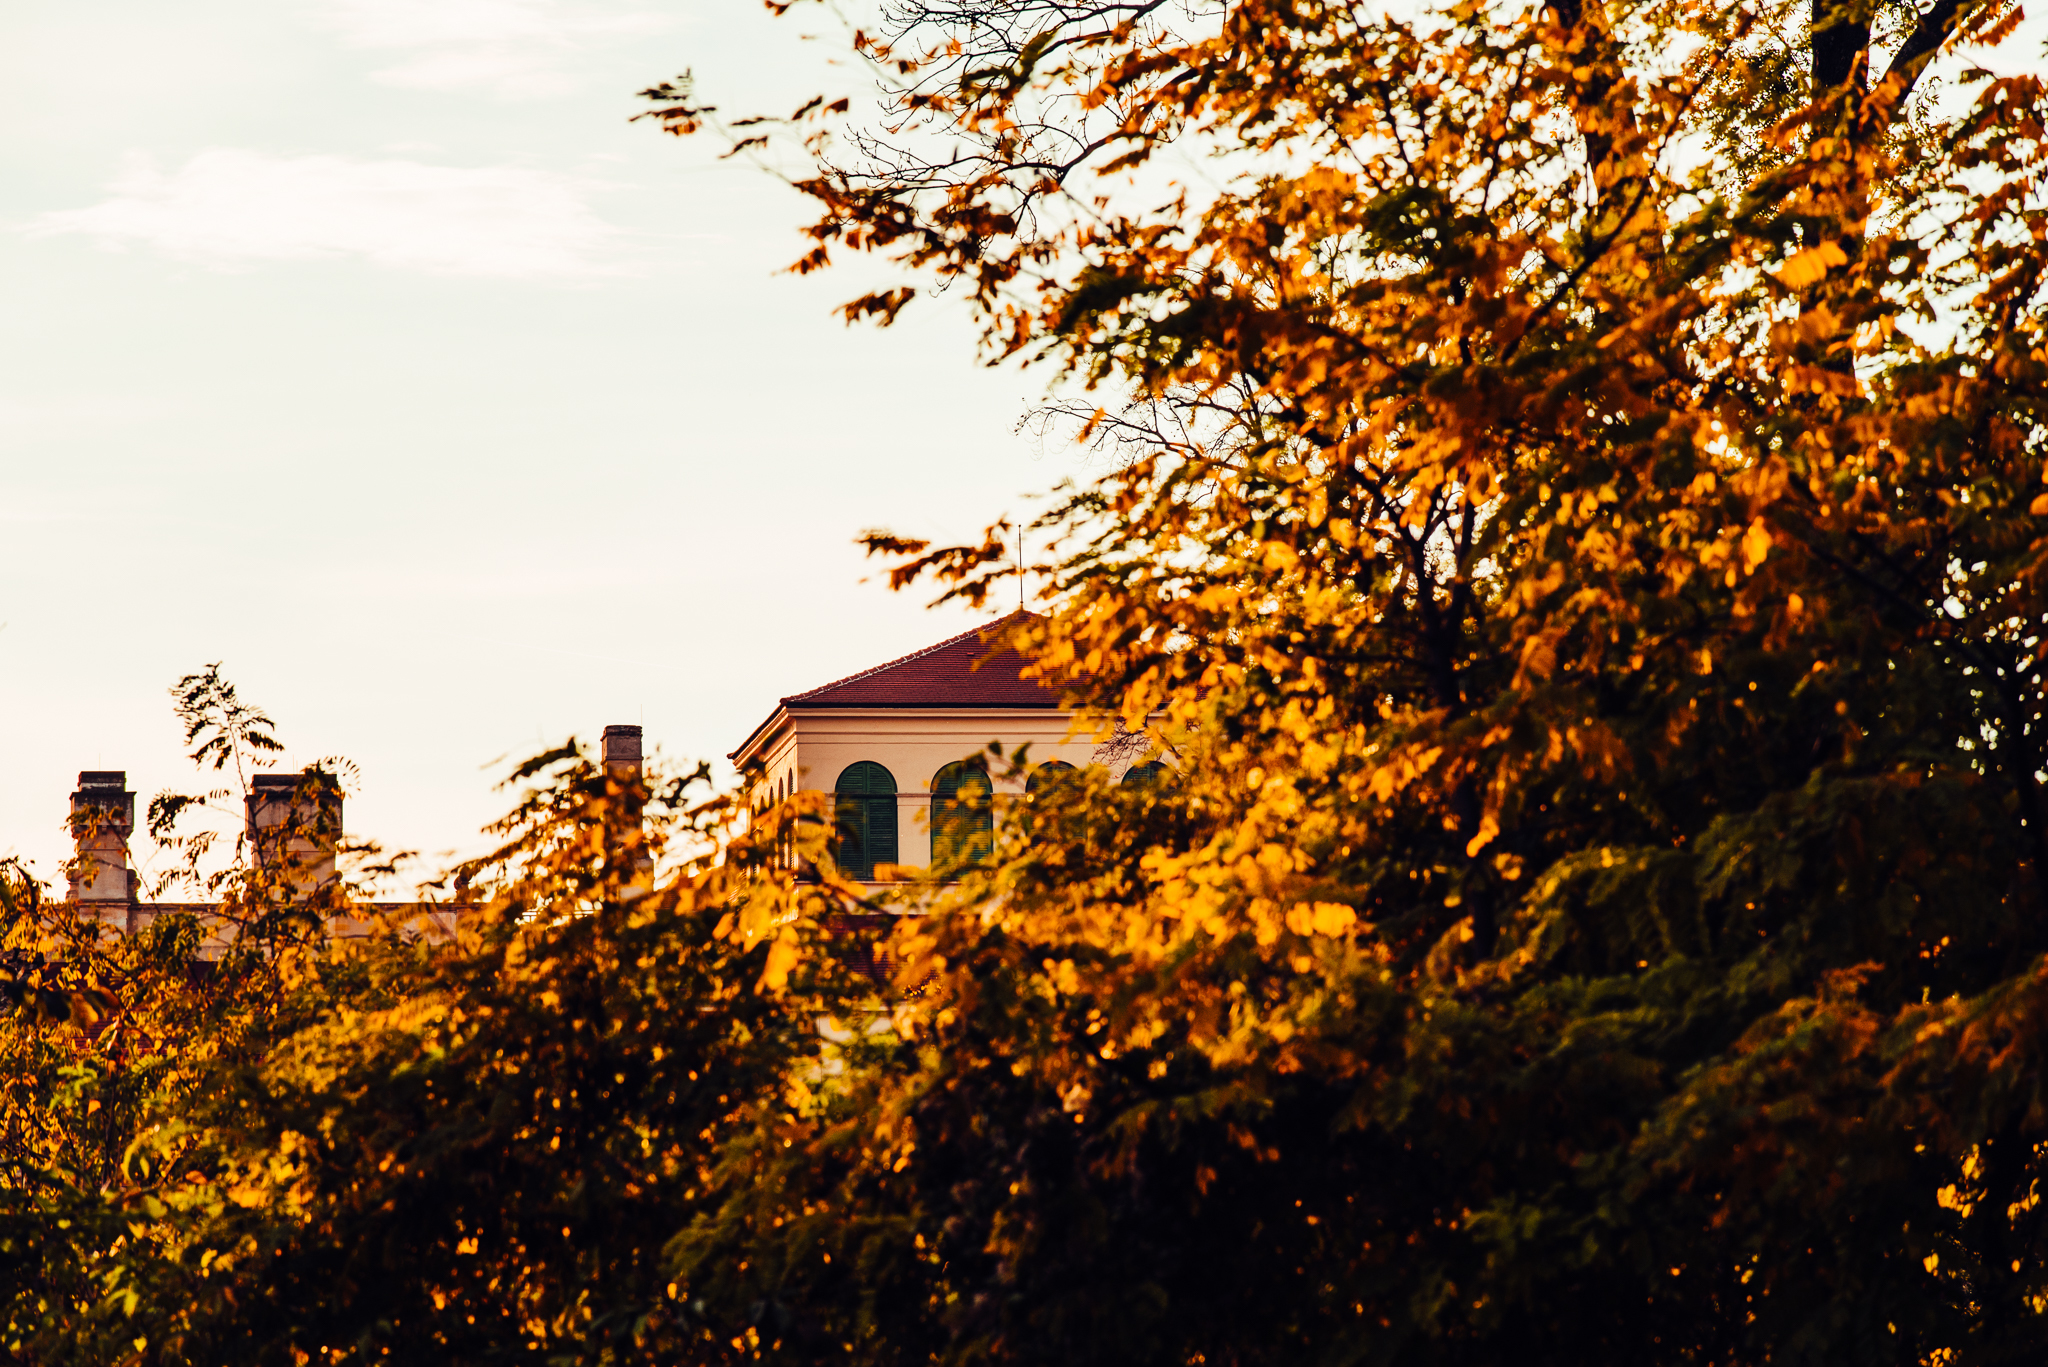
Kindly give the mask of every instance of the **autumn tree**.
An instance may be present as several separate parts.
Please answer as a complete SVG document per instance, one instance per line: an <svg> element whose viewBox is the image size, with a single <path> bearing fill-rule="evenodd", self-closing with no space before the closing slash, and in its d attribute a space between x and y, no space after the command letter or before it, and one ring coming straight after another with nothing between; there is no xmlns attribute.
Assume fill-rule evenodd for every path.
<svg viewBox="0 0 2048 1367"><path fill-rule="evenodd" d="M150 804L150 831L178 861L157 891L184 883L210 899L204 917L190 904L172 904L144 926L112 928L88 907L55 898L17 864L0 874L0 1331L0 1345L18 1362L111 1362L133 1357L149 1337L130 1323L143 1307L125 1264L174 1255L181 1237L160 1190L179 1181L143 1151L186 1130L196 1112L276 1045L336 1008L361 1003L373 986L368 960L328 964L322 918L363 890L348 879L313 891L295 888L289 869L250 858L240 831L256 763L283 750L268 716L238 698L214 664L181 679L171 691L192 759L204 774L234 770L236 785L195 795L163 794ZM178 832L208 805L235 823L234 857L210 860L211 836ZM106 816L88 805L72 814L73 833L90 839ZM279 835L303 833L288 819Z"/></svg>
<svg viewBox="0 0 2048 1367"><path fill-rule="evenodd" d="M1040 360L1066 379L1053 411L1106 460L1037 519L1050 611L1016 641L1105 734L1142 735L1168 772L1148 785L1083 770L1006 806L993 848L896 898L895 980L878 994L834 927L881 906L835 872L816 795L758 809L684 778L615 774L568 747L523 767L496 854L468 871L482 906L454 942L327 943L291 913L245 965L285 1009L245 1029L150 1033L178 1080L130 1110L113 1166L50 1160L0 1189L11 1352L32 1361L1535 1362L2003 1362L2035 1356L2048 1289L2039 1254L2048 937L2041 884L2044 425L2042 85L1970 65L2016 42L2008 4L1439 6L1393 12L1284 0L1207 7L908 0L857 42L884 82L881 110L813 105L792 122L816 155L813 270L847 251L881 252L972 300L993 359ZM14 1014L17 1106L59 1117L38 1153L88 1155L98 1035L60 1005L98 961L43 947L47 1015ZM895 579L981 602L1013 573L1006 525L978 545L936 548L877 532ZM667 87L655 113L680 131L718 118ZM847 305L885 323L916 302L907 285Z"/></svg>
<svg viewBox="0 0 2048 1367"><path fill-rule="evenodd" d="M766 1218L680 1247L679 1283L737 1333L771 1304L796 1303L834 1349L877 1361L2012 1361L2036 1355L2048 1287L2040 1256L2045 985L2042 524L2048 511L2042 83L2024 70L2015 5L1662 0L1380 9L1297 0L1190 5L905 0L855 40L883 83L880 110L814 105L787 122L730 124L736 140L801 135L815 157L812 271L850 252L879 253L971 300L990 357L1052 366L1079 439L1110 457L1036 521L1053 611L1019 642L1101 723L1148 729L1177 781L1137 792L1084 776L1062 799L1014 806L990 866L921 897L898 936L911 1049L875 1061L864 1106L787 1150ZM876 533L896 577L979 603L1010 573L1006 527L979 545L940 548ZM835 1236L799 1214L827 1202L921 1278L879 1289L820 1282ZM676 132L723 124L683 89L655 88L656 114ZM848 303L850 321L916 306L909 285Z"/></svg>
<svg viewBox="0 0 2048 1367"><path fill-rule="evenodd" d="M458 870L468 893L453 939L407 935L402 914L349 940L306 941L286 968L309 1009L275 1017L260 1046L207 1060L210 1087L134 1137L90 1212L128 1234L80 1258L101 1291L21 1335L34 1360L55 1362L270 1363L699 1360L746 1356L781 1337L767 1321L729 1333L705 1318L703 1294L681 1295L670 1270L670 1247L696 1224L746 1226L769 1152L824 1110L868 1045L859 1034L820 1035L820 1019L865 1020L877 987L823 944L827 911L859 890L833 875L816 797L753 813L744 798L708 791L706 769L671 775L608 770L572 742L518 766L506 781L514 800L491 852ZM798 883L797 859L823 875Z"/></svg>

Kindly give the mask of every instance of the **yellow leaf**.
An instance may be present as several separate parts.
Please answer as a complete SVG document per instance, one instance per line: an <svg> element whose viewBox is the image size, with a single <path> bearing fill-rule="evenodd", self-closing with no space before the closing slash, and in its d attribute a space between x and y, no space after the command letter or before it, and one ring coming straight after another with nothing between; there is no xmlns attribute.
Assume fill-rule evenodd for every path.
<svg viewBox="0 0 2048 1367"><path fill-rule="evenodd" d="M1741 546L1745 573L1751 572L1764 561L1772 545L1771 537L1762 519L1755 519L1742 537Z"/></svg>
<svg viewBox="0 0 2048 1367"><path fill-rule="evenodd" d="M1350 906L1336 903L1318 902L1313 905L1313 928L1316 933L1333 936L1348 932L1357 922L1356 911Z"/></svg>
<svg viewBox="0 0 2048 1367"><path fill-rule="evenodd" d="M2030 514L2036 516L2048 516L2048 492L2036 497L2031 503L2029 509Z"/></svg>
<svg viewBox="0 0 2048 1367"><path fill-rule="evenodd" d="M1499 833L1498 821L1492 814L1483 815L1479 830L1466 846L1467 857L1476 857L1482 849L1494 839Z"/></svg>
<svg viewBox="0 0 2048 1367"><path fill-rule="evenodd" d="M779 992L786 986L790 970L795 966L799 956L792 937L785 935L778 938L771 943L765 967L759 984L772 992Z"/></svg>
<svg viewBox="0 0 2048 1367"><path fill-rule="evenodd" d="M1801 289L1824 278L1830 267L1847 264L1848 258L1839 245L1830 241L1798 253L1785 262L1775 276L1788 289Z"/></svg>

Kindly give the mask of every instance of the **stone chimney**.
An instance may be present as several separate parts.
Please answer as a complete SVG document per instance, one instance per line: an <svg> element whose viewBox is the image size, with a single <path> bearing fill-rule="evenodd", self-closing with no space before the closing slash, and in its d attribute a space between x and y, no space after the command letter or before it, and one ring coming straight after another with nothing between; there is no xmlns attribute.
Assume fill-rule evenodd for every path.
<svg viewBox="0 0 2048 1367"><path fill-rule="evenodd" d="M637 784L643 776L643 728L639 725L614 724L604 727L600 749L601 762L608 777L619 784ZM633 858L635 873L629 888L629 896L643 895L653 888L653 859L643 847ZM629 811L634 826L642 826L638 805L639 799L637 793L631 800Z"/></svg>
<svg viewBox="0 0 2048 1367"><path fill-rule="evenodd" d="M137 900L139 876L129 867L127 841L134 828L135 794L126 788L125 771L84 771L79 774L77 790L71 796L70 823L75 843L75 856L68 869L68 898L101 919L126 930L129 909Z"/></svg>
<svg viewBox="0 0 2048 1367"><path fill-rule="evenodd" d="M253 779L247 805L247 832L258 868L283 874L294 896L302 898L337 882L336 855L343 828L343 796L337 779L315 768L296 774L259 774Z"/></svg>
<svg viewBox="0 0 2048 1367"><path fill-rule="evenodd" d="M621 782L640 778L643 754L642 746L643 728L638 725L607 725L603 731L601 745L601 761L608 775Z"/></svg>

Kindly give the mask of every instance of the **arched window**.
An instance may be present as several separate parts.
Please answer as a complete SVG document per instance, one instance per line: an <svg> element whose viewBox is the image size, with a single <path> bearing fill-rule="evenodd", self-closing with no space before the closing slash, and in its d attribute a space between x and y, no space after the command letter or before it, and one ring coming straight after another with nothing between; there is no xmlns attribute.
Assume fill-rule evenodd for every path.
<svg viewBox="0 0 2048 1367"><path fill-rule="evenodd" d="M1075 773L1075 766L1064 761L1052 760L1039 765L1034 769L1027 782L1027 797L1036 798L1065 782Z"/></svg>
<svg viewBox="0 0 2048 1367"><path fill-rule="evenodd" d="M1152 760L1131 766L1121 780L1122 785L1137 788L1159 788L1167 784L1171 777L1171 772L1162 761Z"/></svg>
<svg viewBox="0 0 2048 1367"><path fill-rule="evenodd" d="M848 767L838 778L834 791L835 858L843 874L859 881L874 881L876 865L898 861L896 781L885 767L866 760Z"/></svg>
<svg viewBox="0 0 2048 1367"><path fill-rule="evenodd" d="M988 860L993 854L994 839L993 784L985 768L979 762L965 761L946 765L934 778L932 788L932 866L935 871L949 871Z"/></svg>

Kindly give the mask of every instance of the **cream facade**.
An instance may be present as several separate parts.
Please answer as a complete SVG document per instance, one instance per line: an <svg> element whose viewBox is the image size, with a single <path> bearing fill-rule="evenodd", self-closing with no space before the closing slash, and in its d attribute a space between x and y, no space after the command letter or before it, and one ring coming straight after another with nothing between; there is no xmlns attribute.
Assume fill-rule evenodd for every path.
<svg viewBox="0 0 2048 1367"><path fill-rule="evenodd" d="M841 775L861 761L879 764L896 782L898 864L921 868L931 863L931 813L934 780L948 764L984 758L998 800L1022 795L1029 773L1012 777L1006 757L1024 745L1031 768L1056 760L1078 768L1092 762L1097 746L1087 737L1070 737L1071 713L1061 709L943 708L894 707L886 709L841 708L795 711L784 709L733 758L744 764L758 758L764 769L761 797L778 798L802 791L836 793ZM999 761L988 750L998 745L1006 759Z"/></svg>
<svg viewBox="0 0 2048 1367"><path fill-rule="evenodd" d="M996 807L1023 794L1039 771L1106 763L1114 770L1130 762L1123 746L1100 747L1086 734L1076 735L1058 690L1029 675L1027 662L1012 646L1014 630L1031 619L1022 611L862 672L782 700L730 758L757 777L754 799L764 804L802 791L832 795L837 859L841 872L876 885L971 858L991 840ZM1026 752L1021 770L1011 764L1019 748ZM936 829L946 848L934 851Z"/></svg>

